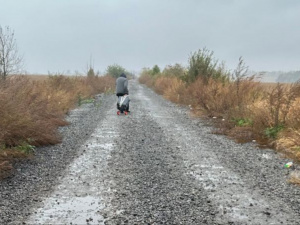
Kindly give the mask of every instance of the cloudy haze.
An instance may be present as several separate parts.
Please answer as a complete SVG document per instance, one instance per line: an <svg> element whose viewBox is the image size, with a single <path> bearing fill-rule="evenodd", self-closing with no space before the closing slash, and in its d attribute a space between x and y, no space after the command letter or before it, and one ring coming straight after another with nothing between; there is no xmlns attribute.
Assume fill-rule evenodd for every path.
<svg viewBox="0 0 300 225"><path fill-rule="evenodd" d="M64 72L77 70L83 72L92 55L95 69L104 72L107 66L114 63L119 64L131 71L137 71L144 67L151 67L157 63L161 68L168 64L180 63L187 65L188 58L191 52L205 47L214 52L217 59L224 61L229 69L234 68L241 55L251 70L300 70L300 0L294 0L25 0L0 0L0 23L1 27L8 26L15 30L19 51L24 55L25 63L25 70L31 73Z"/></svg>

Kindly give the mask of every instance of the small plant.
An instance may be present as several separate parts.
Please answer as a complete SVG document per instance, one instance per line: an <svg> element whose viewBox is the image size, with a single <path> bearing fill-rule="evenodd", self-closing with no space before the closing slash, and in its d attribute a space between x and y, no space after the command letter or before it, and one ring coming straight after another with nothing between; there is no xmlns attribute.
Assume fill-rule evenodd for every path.
<svg viewBox="0 0 300 225"><path fill-rule="evenodd" d="M26 142L25 142L20 145L14 148L17 148L15 149L21 151L22 153L29 154L33 153L35 149L35 146L31 145Z"/></svg>
<svg viewBox="0 0 300 225"><path fill-rule="evenodd" d="M95 106L98 110L101 106L101 102L100 102L96 104Z"/></svg>
<svg viewBox="0 0 300 225"><path fill-rule="evenodd" d="M236 126L243 127L247 126L251 126L253 125L253 121L251 119L245 118L240 118L236 119L233 119L234 123L235 121Z"/></svg>
<svg viewBox="0 0 300 225"><path fill-rule="evenodd" d="M282 125L277 125L279 126L276 126L268 128L265 129L265 135L269 138L275 139L280 131L284 128Z"/></svg>
<svg viewBox="0 0 300 225"><path fill-rule="evenodd" d="M0 151L5 149L6 146L4 144L0 144Z"/></svg>
<svg viewBox="0 0 300 225"><path fill-rule="evenodd" d="M115 89L114 91L114 89L109 87L110 88L105 88L104 94L108 95L113 94L114 94Z"/></svg>
<svg viewBox="0 0 300 225"><path fill-rule="evenodd" d="M78 93L77 100L78 106L81 106L82 104L82 96L79 94Z"/></svg>
<svg viewBox="0 0 300 225"><path fill-rule="evenodd" d="M95 100L92 98L83 99L81 95L79 94L77 98L78 106L81 106L83 104L94 103Z"/></svg>
<svg viewBox="0 0 300 225"><path fill-rule="evenodd" d="M291 148L294 150L300 152L300 146L296 146Z"/></svg>
<svg viewBox="0 0 300 225"><path fill-rule="evenodd" d="M94 103L94 99L92 97L91 99L87 99L81 100L81 104L85 104Z"/></svg>

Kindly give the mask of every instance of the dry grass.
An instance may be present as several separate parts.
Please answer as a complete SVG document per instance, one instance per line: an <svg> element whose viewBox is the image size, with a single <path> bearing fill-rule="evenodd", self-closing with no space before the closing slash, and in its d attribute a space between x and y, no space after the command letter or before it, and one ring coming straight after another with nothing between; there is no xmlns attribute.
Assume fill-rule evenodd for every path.
<svg viewBox="0 0 300 225"><path fill-rule="evenodd" d="M139 77L139 82L142 84L144 84L148 86L149 87L153 88L154 86L154 82L155 82L153 77L151 75L147 74L143 74L143 75Z"/></svg>
<svg viewBox="0 0 300 225"><path fill-rule="evenodd" d="M187 86L183 81L178 78L174 77L170 78L169 79L169 86L165 89L163 93L164 97L171 101L176 102L174 103L180 104L191 105L192 103L192 98L189 97Z"/></svg>
<svg viewBox="0 0 300 225"><path fill-rule="evenodd" d="M176 79L176 78L169 77L163 76L161 76L156 79L155 80L154 85L155 91L159 94L163 95L166 90L171 87L172 83L172 81Z"/></svg>
<svg viewBox="0 0 300 225"><path fill-rule="evenodd" d="M25 76L31 80L36 81L45 81L47 80L49 76L48 75L36 74L30 74L32 75L27 75ZM16 76L18 76L17 74Z"/></svg>
<svg viewBox="0 0 300 225"><path fill-rule="evenodd" d="M200 78L191 83L185 82L174 76L153 76L145 74L140 78L140 82L147 85L166 98L178 104L192 105L193 113L196 115L214 117L225 119L225 122L218 123L218 129L215 133L222 133L234 138L240 142L245 142L255 140L263 146L275 147L278 150L283 151L290 157L300 160L300 83L290 84L262 83L255 81L255 77L245 77L235 81L212 79L208 79L204 80Z"/></svg>
<svg viewBox="0 0 300 225"><path fill-rule="evenodd" d="M108 91L114 88L115 80L111 77L88 78L78 77L51 76L46 79L32 79L25 76L14 76L0 83L0 150L0 170L7 167L14 157L10 156L13 155L19 158L18 151L13 150L16 146L29 145L39 146L53 144L60 142L61 138L57 131L57 127L68 124L64 119L67 112L77 106L78 99L90 98L97 93Z"/></svg>

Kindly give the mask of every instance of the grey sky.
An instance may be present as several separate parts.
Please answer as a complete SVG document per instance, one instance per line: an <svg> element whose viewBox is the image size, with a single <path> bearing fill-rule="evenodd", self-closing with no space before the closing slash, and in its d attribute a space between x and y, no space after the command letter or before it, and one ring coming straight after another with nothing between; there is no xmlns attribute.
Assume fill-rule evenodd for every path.
<svg viewBox="0 0 300 225"><path fill-rule="evenodd" d="M63 72L76 70L83 71L92 54L94 61L94 66L96 70L104 71L109 64L117 63L130 70L139 70L144 67L152 67L155 63L162 67L168 64L181 63L186 66L190 52L206 47L214 52L217 59L224 61L229 69L233 69L242 55L246 63L252 70L300 70L300 0L295 0L0 0L0 25L9 26L15 30L16 37L20 52L24 55L26 70L31 73Z"/></svg>

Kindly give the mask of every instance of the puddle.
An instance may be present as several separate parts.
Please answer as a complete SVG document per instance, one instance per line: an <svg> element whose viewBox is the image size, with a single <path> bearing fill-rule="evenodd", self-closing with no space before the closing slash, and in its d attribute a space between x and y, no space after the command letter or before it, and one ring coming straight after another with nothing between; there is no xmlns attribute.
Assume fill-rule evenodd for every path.
<svg viewBox="0 0 300 225"><path fill-rule="evenodd" d="M100 214L100 210L104 208L104 205L101 205L101 200L96 197L98 196L88 196L84 197L60 198L49 198L45 204L44 208L36 213L43 216L38 218L31 222L44 224L47 223L56 223L53 221L59 221L59 223L70 224L70 223L75 224L87 224L87 220L89 224L104 224L104 217Z"/></svg>

